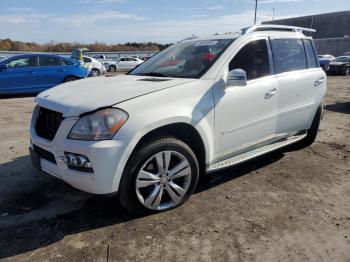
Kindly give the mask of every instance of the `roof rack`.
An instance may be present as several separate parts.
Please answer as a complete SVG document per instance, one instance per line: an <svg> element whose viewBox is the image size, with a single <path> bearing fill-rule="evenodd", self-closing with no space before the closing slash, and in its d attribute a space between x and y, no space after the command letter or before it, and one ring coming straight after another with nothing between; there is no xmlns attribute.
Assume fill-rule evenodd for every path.
<svg viewBox="0 0 350 262"><path fill-rule="evenodd" d="M266 25L254 25L254 26L242 29L242 34L246 34L251 33L257 31L283 31L300 32L304 32L315 33L316 31L315 29L292 26L280 25L268 24L264 24Z"/></svg>

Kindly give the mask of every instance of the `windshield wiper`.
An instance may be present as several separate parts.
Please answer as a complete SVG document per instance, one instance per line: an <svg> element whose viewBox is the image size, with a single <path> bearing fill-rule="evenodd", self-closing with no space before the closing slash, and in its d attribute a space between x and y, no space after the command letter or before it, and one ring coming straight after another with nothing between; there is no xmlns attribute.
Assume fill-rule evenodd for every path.
<svg viewBox="0 0 350 262"><path fill-rule="evenodd" d="M163 77L168 77L170 76L161 73L155 72L147 72L149 73L144 73L138 74L144 76L148 76Z"/></svg>

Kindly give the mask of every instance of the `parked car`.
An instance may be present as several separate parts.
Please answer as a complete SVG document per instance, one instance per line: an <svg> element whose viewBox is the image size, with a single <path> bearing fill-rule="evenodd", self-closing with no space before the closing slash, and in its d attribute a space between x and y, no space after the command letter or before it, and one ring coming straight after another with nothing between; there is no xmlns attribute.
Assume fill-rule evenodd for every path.
<svg viewBox="0 0 350 262"><path fill-rule="evenodd" d="M143 63L144 61L140 59L132 57L122 57L116 64L116 70L119 71L128 71Z"/></svg>
<svg viewBox="0 0 350 262"><path fill-rule="evenodd" d="M38 95L30 129L30 153L34 166L65 181L78 189L97 194L118 193L119 200L128 211L135 213L145 213L165 211L183 204L195 190L199 176L229 167L278 149L293 145L295 149L311 145L316 137L322 113L323 101L326 91L326 75L319 66L312 38L304 35L301 31L314 32L310 29L272 25L250 27L242 36L230 34L218 35L207 38L190 39L173 45L154 56L127 74L113 78L88 79L55 87Z"/></svg>
<svg viewBox="0 0 350 262"><path fill-rule="evenodd" d="M144 62L144 60L132 57L124 57L120 59L115 61L111 60L104 61L103 63L105 67L108 71L128 71L134 68L140 64Z"/></svg>
<svg viewBox="0 0 350 262"><path fill-rule="evenodd" d="M112 72L117 71L117 66L118 60L106 60L102 62L104 63L103 64L107 71L111 71Z"/></svg>
<svg viewBox="0 0 350 262"><path fill-rule="evenodd" d="M328 71L329 65L330 63L335 57L331 55L318 55L319 63L322 69L326 72Z"/></svg>
<svg viewBox="0 0 350 262"><path fill-rule="evenodd" d="M327 54L323 55L318 55L319 60L320 59L324 59L333 60L335 57L332 55Z"/></svg>
<svg viewBox="0 0 350 262"><path fill-rule="evenodd" d="M106 74L106 69L102 63L95 59L90 57L84 56L83 57L84 64L86 64L90 65L91 69L90 70L89 76L94 77L95 77Z"/></svg>
<svg viewBox="0 0 350 262"><path fill-rule="evenodd" d="M8 58L5 56L0 56L0 61L2 61Z"/></svg>
<svg viewBox="0 0 350 262"><path fill-rule="evenodd" d="M19 55L0 62L0 94L31 93L38 93L59 84L87 77L87 70L81 66L79 62L70 59L55 55L43 54L29 54L27 55Z"/></svg>
<svg viewBox="0 0 350 262"><path fill-rule="evenodd" d="M336 57L332 62L330 62L329 68L327 72L329 74L337 74L350 75L350 56L338 56L340 57Z"/></svg>

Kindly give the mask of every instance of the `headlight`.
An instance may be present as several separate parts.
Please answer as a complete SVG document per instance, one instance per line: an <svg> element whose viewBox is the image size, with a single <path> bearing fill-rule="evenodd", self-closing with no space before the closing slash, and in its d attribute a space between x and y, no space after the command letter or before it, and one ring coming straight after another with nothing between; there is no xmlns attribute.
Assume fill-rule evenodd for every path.
<svg viewBox="0 0 350 262"><path fill-rule="evenodd" d="M68 138L72 139L87 140L107 140L112 138L120 128L121 128L128 118L128 114L120 109L110 108L106 108L87 115L82 116L78 121L73 127L69 134Z"/></svg>

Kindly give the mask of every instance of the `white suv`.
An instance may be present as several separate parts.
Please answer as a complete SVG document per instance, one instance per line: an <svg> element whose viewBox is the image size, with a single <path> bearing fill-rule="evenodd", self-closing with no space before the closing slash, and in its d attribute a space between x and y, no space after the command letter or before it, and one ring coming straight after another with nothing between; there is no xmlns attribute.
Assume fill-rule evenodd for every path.
<svg viewBox="0 0 350 262"><path fill-rule="evenodd" d="M159 53L124 76L87 79L64 84L43 92L36 97L37 105L34 110L30 131L31 140L30 151L34 166L67 182L76 188L95 194L106 194L116 192L123 206L131 212L138 213L162 211L177 207L186 201L195 189L199 176L234 165L293 143L299 148L310 145L315 139L322 112L322 103L326 90L326 75L319 66L316 51L311 37L305 36L302 32L313 30L293 27L263 25L250 28L242 35L217 35L207 38L188 39L178 43Z"/></svg>

